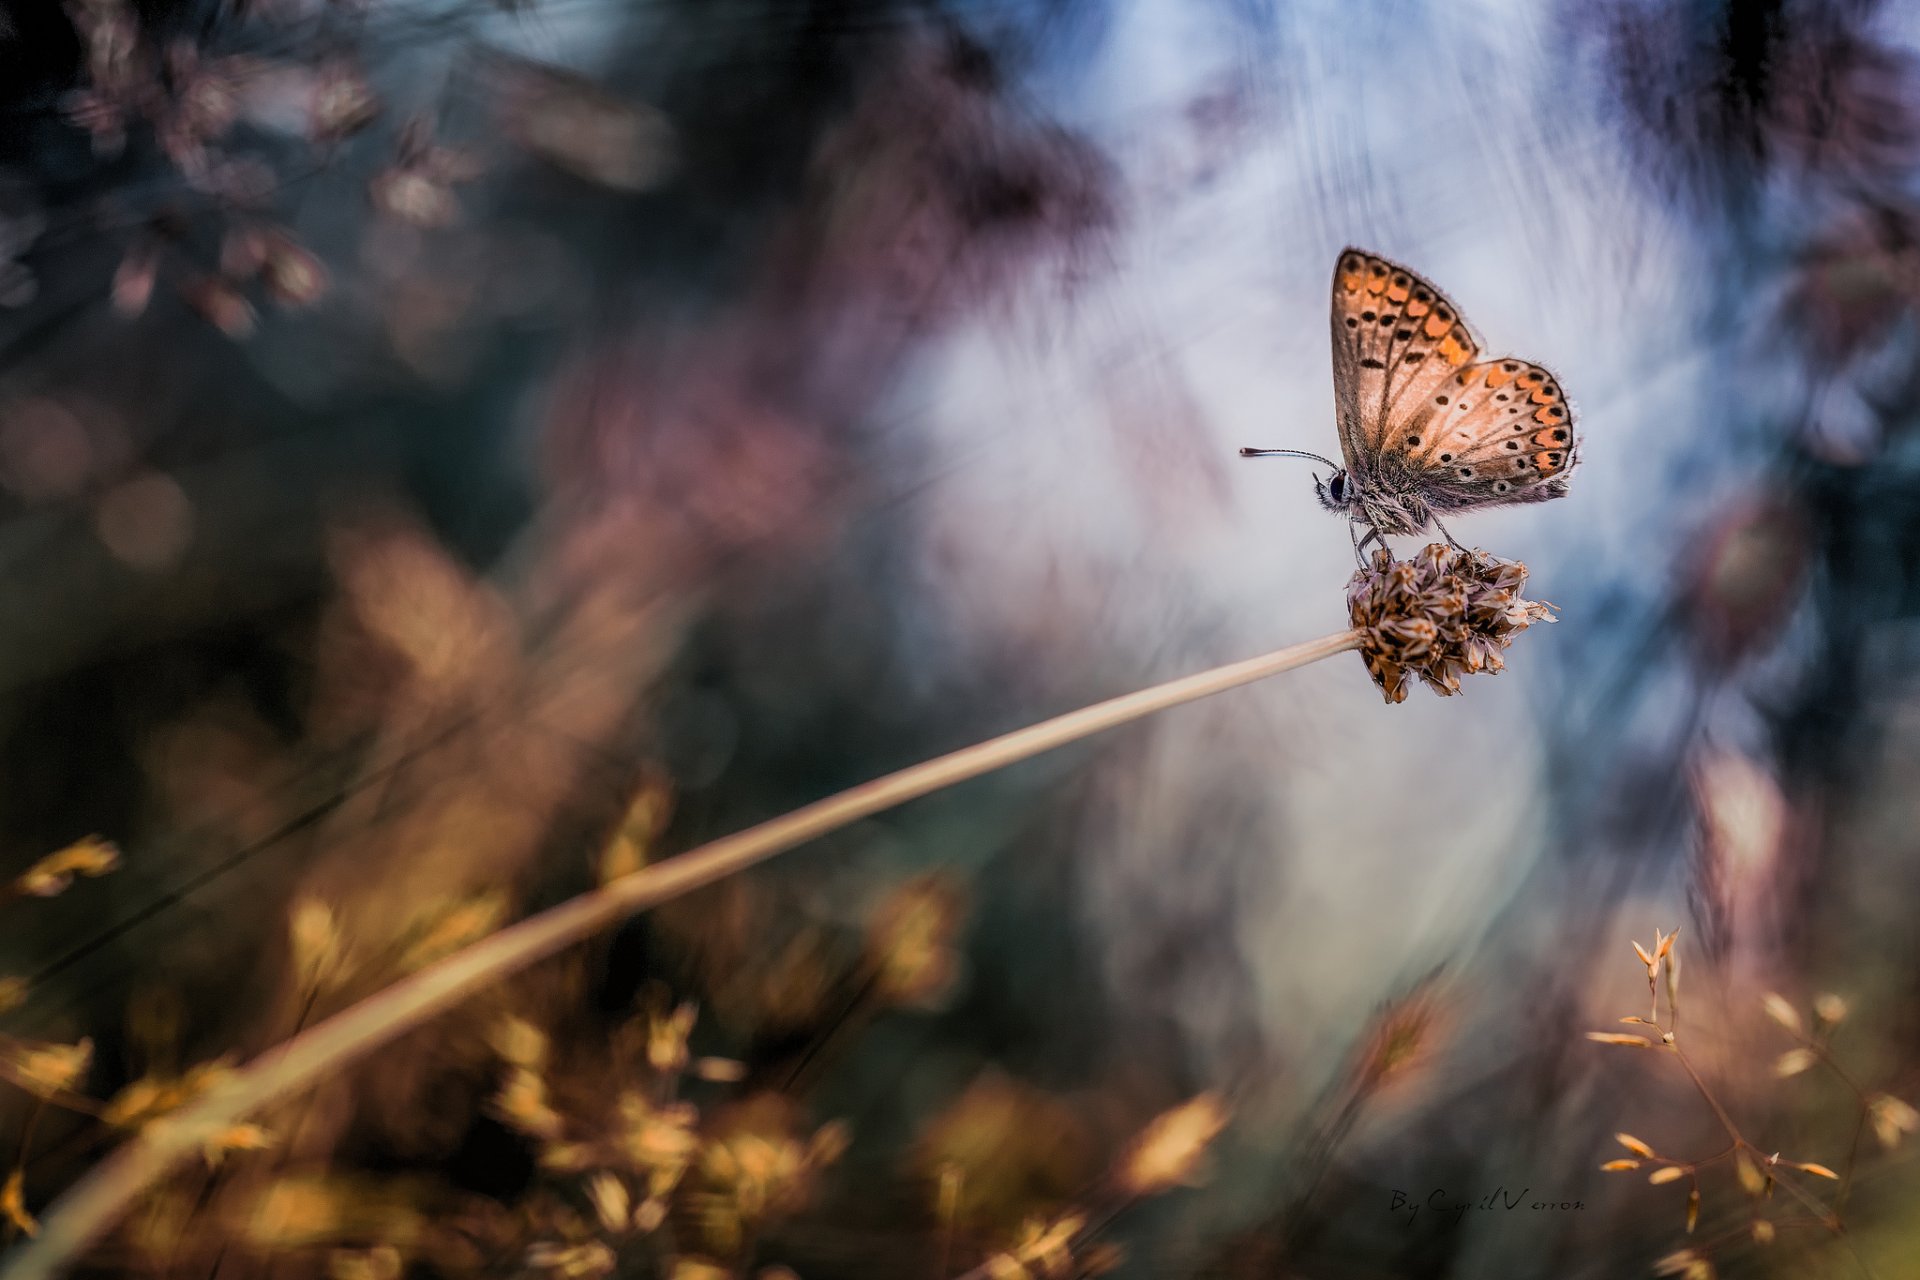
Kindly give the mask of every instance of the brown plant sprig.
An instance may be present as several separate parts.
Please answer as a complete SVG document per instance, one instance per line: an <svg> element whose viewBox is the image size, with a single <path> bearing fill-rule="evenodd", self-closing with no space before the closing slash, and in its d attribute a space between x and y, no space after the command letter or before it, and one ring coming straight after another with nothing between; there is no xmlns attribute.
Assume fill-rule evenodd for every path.
<svg viewBox="0 0 1920 1280"><path fill-rule="evenodd" d="M26 1121L11 1169L0 1183L0 1242L10 1241L17 1233L32 1238L40 1228L27 1208L25 1182L27 1161L40 1115L50 1106L89 1115L100 1115L100 1107L82 1091L93 1059L93 1041L88 1037L71 1044L28 1041L0 1033L0 1079L36 1098ZM0 907L24 898L57 896L69 889L77 878L98 878L115 870L121 860L117 846L97 836L88 836L41 858L13 880L0 885ZM24 979L0 976L0 1015L25 1003L29 986Z"/></svg>
<svg viewBox="0 0 1920 1280"><path fill-rule="evenodd" d="M1717 1248L1745 1236L1760 1245L1772 1244L1781 1226L1818 1226L1839 1237L1843 1229L1839 1214L1847 1177L1820 1163L1784 1159L1778 1151L1768 1152L1747 1138L1677 1041L1680 958L1674 946L1678 931L1664 935L1657 930L1652 949L1633 941L1634 953L1646 969L1650 994L1650 1016L1627 1015L1620 1022L1648 1029L1647 1033L1587 1032L1588 1039L1602 1044L1667 1052L1678 1062L1725 1132L1729 1145L1709 1156L1693 1160L1665 1154L1630 1133L1616 1133L1616 1140L1632 1154L1602 1163L1601 1171L1620 1172L1652 1166L1648 1181L1655 1186L1686 1179L1690 1183L1685 1214L1685 1233L1692 1235L1698 1223L1701 1200L1700 1171L1729 1162L1752 1210L1748 1221L1738 1228L1665 1255L1654 1263L1654 1274L1680 1276L1684 1280L1712 1280L1717 1273L1712 1258ZM1781 997L1769 993L1764 1002L1771 1017L1801 1038L1803 1044L1776 1063L1776 1075L1792 1075L1825 1054L1825 1045L1804 1036L1797 1011ZM1777 1185L1805 1207L1807 1217L1769 1217L1761 1211ZM1841 1183L1841 1194L1830 1207L1786 1171L1790 1170ZM1867 1094L1857 1088L1864 1126L1873 1104ZM1659 1021L1659 1000L1663 984L1669 1008L1666 1023ZM1829 1027L1844 1013L1844 1006L1828 1002ZM1887 1122L1906 1132L1891 1116L1906 1104L1896 1102ZM1851 1173L1852 1155L1845 1166Z"/></svg>
<svg viewBox="0 0 1920 1280"><path fill-rule="evenodd" d="M1146 1199L1199 1182L1208 1149L1229 1121L1229 1111L1219 1094L1203 1093L1156 1116L1124 1146L1099 1187L1086 1197L1086 1203L1028 1219L1013 1242L961 1276L959 1280L1080 1280L1113 1271L1124 1259L1118 1246L1098 1241L1099 1234L1122 1213ZM944 1200L953 1194L943 1181L941 1193Z"/></svg>
<svg viewBox="0 0 1920 1280"><path fill-rule="evenodd" d="M47 1216L40 1235L12 1257L3 1280L42 1280L57 1273L101 1237L170 1168L272 1102L367 1054L486 988L615 922L741 871L860 819L1151 714L1358 648L1390 702L1403 699L1409 672L1445 695L1459 691L1459 674L1500 670L1499 651L1532 622L1551 619L1551 606L1521 598L1525 565L1434 544L1405 565L1383 552L1350 583L1351 629L1175 680L1056 717L871 781L672 858L622 873L590 891L461 947L280 1043L114 1153L74 1185ZM1043 1231L1028 1253L1049 1257L1054 1233Z"/></svg>

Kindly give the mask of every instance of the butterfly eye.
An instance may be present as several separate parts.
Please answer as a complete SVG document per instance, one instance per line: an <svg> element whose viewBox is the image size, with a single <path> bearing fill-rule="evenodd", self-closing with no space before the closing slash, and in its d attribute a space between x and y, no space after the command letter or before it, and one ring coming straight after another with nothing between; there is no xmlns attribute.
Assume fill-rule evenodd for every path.
<svg viewBox="0 0 1920 1280"><path fill-rule="evenodd" d="M1344 476L1337 474L1329 481L1328 490L1333 501L1340 502L1344 500L1344 493L1345 483Z"/></svg>

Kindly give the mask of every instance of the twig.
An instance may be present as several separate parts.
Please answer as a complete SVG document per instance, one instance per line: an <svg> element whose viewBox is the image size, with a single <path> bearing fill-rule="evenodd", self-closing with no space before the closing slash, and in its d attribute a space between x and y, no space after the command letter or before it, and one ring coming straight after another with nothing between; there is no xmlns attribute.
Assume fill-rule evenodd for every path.
<svg viewBox="0 0 1920 1280"><path fill-rule="evenodd" d="M1357 648L1360 633L1345 631L1102 702L876 779L625 876L499 931L403 979L280 1044L176 1114L154 1122L71 1187L44 1215L41 1234L14 1253L0 1280L50 1280L103 1236L145 1189L217 1133L278 1098L371 1053L488 985L511 975L616 921L726 877L860 819L1130 721Z"/></svg>

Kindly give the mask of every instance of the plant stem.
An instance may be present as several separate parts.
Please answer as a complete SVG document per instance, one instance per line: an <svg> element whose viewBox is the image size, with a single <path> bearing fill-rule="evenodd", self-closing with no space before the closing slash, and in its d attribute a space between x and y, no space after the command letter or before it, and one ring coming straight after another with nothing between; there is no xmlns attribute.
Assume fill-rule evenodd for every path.
<svg viewBox="0 0 1920 1280"><path fill-rule="evenodd" d="M1128 694L1012 732L863 784L624 876L515 924L441 959L266 1051L235 1075L174 1115L155 1122L79 1180L47 1211L40 1235L13 1254L0 1280L49 1280L103 1236L141 1193L210 1137L263 1106L359 1059L482 989L617 921L726 877L865 817L1139 718L1357 648L1362 637L1348 630Z"/></svg>

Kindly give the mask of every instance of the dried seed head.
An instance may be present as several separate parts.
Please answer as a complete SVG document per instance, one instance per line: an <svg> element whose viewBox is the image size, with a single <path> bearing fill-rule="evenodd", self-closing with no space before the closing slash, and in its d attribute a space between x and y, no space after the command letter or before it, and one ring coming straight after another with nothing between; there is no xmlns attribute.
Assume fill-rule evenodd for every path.
<svg viewBox="0 0 1920 1280"><path fill-rule="evenodd" d="M1763 1005L1769 1017L1789 1032L1799 1036L1802 1030L1802 1023L1799 1013L1790 1002L1777 993L1769 992L1763 998Z"/></svg>
<svg viewBox="0 0 1920 1280"><path fill-rule="evenodd" d="M77 1090L91 1065L92 1043L89 1037L71 1045L0 1041L0 1077L43 1099L50 1099L59 1094Z"/></svg>
<svg viewBox="0 0 1920 1280"><path fill-rule="evenodd" d="M1528 571L1523 564L1436 543L1426 547L1409 561L1395 561L1387 551L1376 552L1372 565L1354 573L1348 593L1351 624L1362 635L1361 651L1370 673L1390 704L1405 700L1410 674L1444 697L1459 692L1460 675L1502 670L1500 654L1518 633L1538 621L1553 621L1552 606L1521 598Z"/></svg>
<svg viewBox="0 0 1920 1280"><path fill-rule="evenodd" d="M54 896L64 891L76 877L96 878L112 871L119 863L119 851L115 845L97 836L89 836L43 858L31 866L15 883L20 892L28 895L46 897Z"/></svg>
<svg viewBox="0 0 1920 1280"><path fill-rule="evenodd" d="M1835 1025L1844 1020L1848 1011L1848 1005L1842 997L1834 993L1829 992L1818 995L1814 1002L1814 1011L1817 1019L1823 1024L1829 1026Z"/></svg>
<svg viewBox="0 0 1920 1280"><path fill-rule="evenodd" d="M1797 1048L1784 1053L1775 1061L1774 1072L1777 1077L1786 1078L1802 1073L1811 1067L1815 1061L1815 1056L1810 1050Z"/></svg>
<svg viewBox="0 0 1920 1280"><path fill-rule="evenodd" d="M1632 1135L1622 1132L1615 1135L1618 1142L1638 1155L1652 1159L1656 1153L1651 1146Z"/></svg>
<svg viewBox="0 0 1920 1280"><path fill-rule="evenodd" d="M965 912L964 894L951 878L937 874L916 877L895 890L879 907L869 928L867 942L868 962L873 968L878 995L892 1005L925 1006L936 1004L953 985L960 967L955 945Z"/></svg>
<svg viewBox="0 0 1920 1280"><path fill-rule="evenodd" d="M29 1237L38 1236L38 1223L26 1210L24 1194L24 1169L16 1167L0 1187L0 1220L4 1220Z"/></svg>
<svg viewBox="0 0 1920 1280"><path fill-rule="evenodd" d="M1219 1096L1205 1093L1156 1117L1129 1145L1116 1167L1116 1182L1128 1195L1137 1197L1160 1193L1191 1180L1205 1149L1226 1125L1227 1112Z"/></svg>
<svg viewBox="0 0 1920 1280"><path fill-rule="evenodd" d="M1685 1170L1679 1166L1665 1166L1654 1171L1649 1177L1648 1182L1653 1185L1658 1185L1677 1180L1685 1175Z"/></svg>
<svg viewBox="0 0 1920 1280"><path fill-rule="evenodd" d="M1620 1033L1587 1032L1585 1037L1598 1043L1631 1047L1652 1047L1652 1042L1640 1036Z"/></svg>
<svg viewBox="0 0 1920 1280"><path fill-rule="evenodd" d="M1735 1159L1736 1174L1742 1187L1749 1196L1758 1197L1765 1191L1769 1180L1760 1172L1745 1150L1737 1152Z"/></svg>
<svg viewBox="0 0 1920 1280"><path fill-rule="evenodd" d="M1920 1111L1899 1099L1887 1094L1881 1094L1874 1097L1869 1104L1869 1118L1874 1128L1876 1136L1883 1146L1890 1149L1898 1144L1903 1134L1920 1132Z"/></svg>

